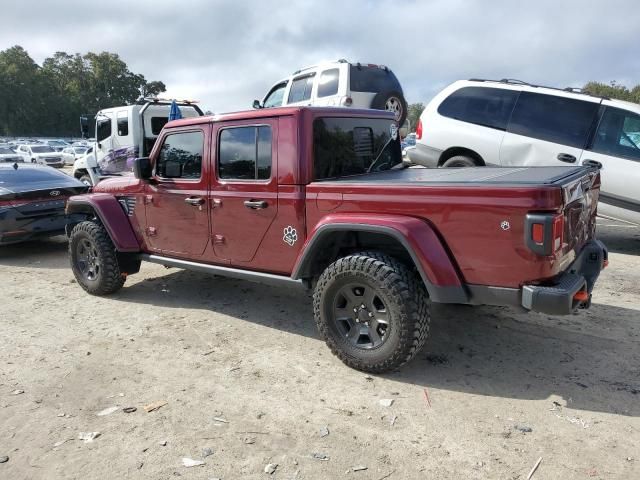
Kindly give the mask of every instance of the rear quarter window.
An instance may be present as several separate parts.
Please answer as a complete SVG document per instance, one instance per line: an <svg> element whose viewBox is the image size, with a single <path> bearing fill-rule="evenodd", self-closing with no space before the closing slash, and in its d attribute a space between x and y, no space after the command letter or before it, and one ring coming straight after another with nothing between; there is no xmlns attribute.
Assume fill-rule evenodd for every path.
<svg viewBox="0 0 640 480"><path fill-rule="evenodd" d="M450 118L500 130L505 130L517 99L519 92L510 90L481 87L464 87L454 92L441 103L438 108L438 114Z"/></svg>

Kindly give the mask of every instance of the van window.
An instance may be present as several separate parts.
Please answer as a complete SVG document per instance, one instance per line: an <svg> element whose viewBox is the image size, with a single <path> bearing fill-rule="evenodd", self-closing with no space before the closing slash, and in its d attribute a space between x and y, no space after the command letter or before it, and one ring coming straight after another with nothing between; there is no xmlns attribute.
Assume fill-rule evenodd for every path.
<svg viewBox="0 0 640 480"><path fill-rule="evenodd" d="M266 180L271 177L272 153L272 141L271 126L248 126L244 127L225 128L221 131L220 136L218 154L218 171L220 179L245 180Z"/></svg>
<svg viewBox="0 0 640 480"><path fill-rule="evenodd" d="M107 117L99 117L96 124L96 140L99 142L111 136L111 119Z"/></svg>
<svg viewBox="0 0 640 480"><path fill-rule="evenodd" d="M636 114L620 109L611 107L607 107L601 120L594 138L591 150L597 153L627 158L640 161L640 115Z"/></svg>
<svg viewBox="0 0 640 480"><path fill-rule="evenodd" d="M117 136L128 136L128 115L127 111L119 111L117 114Z"/></svg>
<svg viewBox="0 0 640 480"><path fill-rule="evenodd" d="M505 89L478 87L464 87L454 92L442 102L438 108L438 113L446 117L501 130L506 130L508 121L516 101L519 92Z"/></svg>
<svg viewBox="0 0 640 480"><path fill-rule="evenodd" d="M390 169L402 163L402 156L399 138L395 124L391 120L381 119L355 118L337 118L331 117L315 119L313 128L314 140L314 178L317 180L376 172ZM395 131L395 140L391 135Z"/></svg>
<svg viewBox="0 0 640 480"><path fill-rule="evenodd" d="M334 95L338 93L339 81L339 69L337 68L322 71L319 79L317 97L325 97Z"/></svg>
<svg viewBox="0 0 640 480"><path fill-rule="evenodd" d="M377 93L386 93L394 91L400 93L402 90L399 82L391 70L378 67L379 66L354 65L350 65L350 83L349 87L351 91Z"/></svg>
<svg viewBox="0 0 640 480"><path fill-rule="evenodd" d="M158 176L166 178L199 179L201 175L203 152L203 141L204 137L202 131L196 132L184 132L167 135L160 150L156 168L156 172Z"/></svg>
<svg viewBox="0 0 640 480"><path fill-rule="evenodd" d="M588 135L594 121L599 108L599 103L589 102L571 98L526 92L521 92L515 107L507 130L512 133L581 149L585 147Z"/></svg>
<svg viewBox="0 0 640 480"><path fill-rule="evenodd" d="M276 85L269 93L265 99L263 105L264 108L275 107L281 106L283 102L285 89L288 83L284 82L283 83Z"/></svg>
<svg viewBox="0 0 640 480"><path fill-rule="evenodd" d="M293 80L289 94L288 103L293 103L308 100L311 96L312 87L315 74L299 77Z"/></svg>

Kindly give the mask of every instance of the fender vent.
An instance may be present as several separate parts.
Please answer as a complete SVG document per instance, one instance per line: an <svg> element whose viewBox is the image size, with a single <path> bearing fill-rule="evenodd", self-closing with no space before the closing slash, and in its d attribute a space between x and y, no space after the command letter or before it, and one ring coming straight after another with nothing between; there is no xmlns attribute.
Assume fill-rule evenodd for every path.
<svg viewBox="0 0 640 480"><path fill-rule="evenodd" d="M121 205L126 214L131 217L134 213L136 204L136 198L131 196L118 197L118 201Z"/></svg>

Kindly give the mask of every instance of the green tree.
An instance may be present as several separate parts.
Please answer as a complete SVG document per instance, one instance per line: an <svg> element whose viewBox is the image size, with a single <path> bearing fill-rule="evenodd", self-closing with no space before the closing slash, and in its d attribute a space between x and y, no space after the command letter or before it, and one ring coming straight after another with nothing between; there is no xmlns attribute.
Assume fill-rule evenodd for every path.
<svg viewBox="0 0 640 480"><path fill-rule="evenodd" d="M418 121L425 107L424 103L417 103L409 104L407 113L407 117L410 123L410 132L415 132Z"/></svg>
<svg viewBox="0 0 640 480"><path fill-rule="evenodd" d="M23 135L66 136L78 135L78 121L81 114L87 113L92 114L103 108L125 105L135 102L140 95L155 96L167 89L162 81L147 82L143 75L131 72L126 64L116 53L103 52L98 54L90 52L84 55L58 52L44 61L42 67L38 66L21 46L15 46L0 52L0 135L11 136Z"/></svg>
<svg viewBox="0 0 640 480"><path fill-rule="evenodd" d="M640 103L640 84L630 89L624 85L618 84L615 80L607 84L593 81L586 84L582 89L586 93L593 95L615 99L623 100Z"/></svg>

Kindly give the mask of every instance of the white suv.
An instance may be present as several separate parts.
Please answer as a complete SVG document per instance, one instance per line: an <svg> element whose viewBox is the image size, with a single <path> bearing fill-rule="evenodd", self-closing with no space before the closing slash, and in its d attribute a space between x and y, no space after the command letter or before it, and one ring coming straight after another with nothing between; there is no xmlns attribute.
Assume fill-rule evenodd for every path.
<svg viewBox="0 0 640 480"><path fill-rule="evenodd" d="M48 145L40 144L24 145L19 145L16 151L16 153L22 157L24 162L38 163L55 167L64 167L64 161L61 153L54 150L54 148Z"/></svg>
<svg viewBox="0 0 640 480"><path fill-rule="evenodd" d="M262 101L254 100L253 108L263 108L298 105L333 106L387 110L393 112L399 125L403 124L407 115L407 104L400 84L393 72L387 67L382 65L350 63L343 59L336 62L325 63L296 71L290 76L276 83L268 92Z"/></svg>
<svg viewBox="0 0 640 480"><path fill-rule="evenodd" d="M640 224L640 105L621 101L587 95L572 89L559 89L537 86L514 80L489 81L472 79L453 83L437 95L426 107L417 126L417 145L407 153L412 163L430 167L456 167L489 165L520 166L581 164L601 168L602 183L599 207L600 215Z"/></svg>

